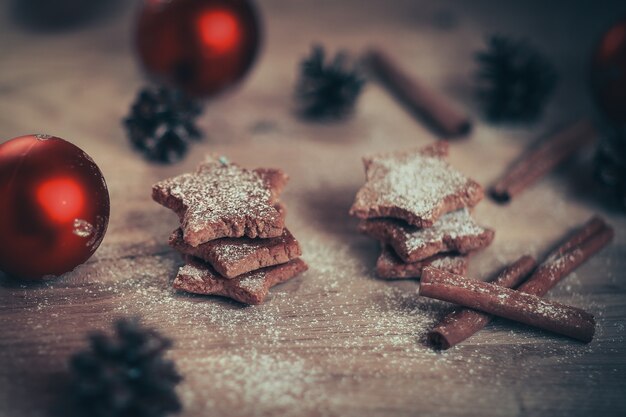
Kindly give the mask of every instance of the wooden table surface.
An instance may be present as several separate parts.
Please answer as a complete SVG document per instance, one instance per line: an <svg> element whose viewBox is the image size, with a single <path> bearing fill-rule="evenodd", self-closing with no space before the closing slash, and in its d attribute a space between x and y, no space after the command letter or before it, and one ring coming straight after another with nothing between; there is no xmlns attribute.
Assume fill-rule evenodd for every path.
<svg viewBox="0 0 626 417"><path fill-rule="evenodd" d="M266 34L263 52L249 79L236 91L210 104L200 123L209 135L182 163L171 166L152 166L130 151L120 122L142 81L130 44L133 15L131 4L105 19L72 31L51 33L26 29L15 22L3 1L0 17L0 136L3 140L26 133L45 132L64 137L85 149L102 168L110 189L112 209L108 233L99 251L85 264L55 281L29 285L0 277L0 417L47 416L63 384L68 356L85 345L85 334L92 329L108 329L116 317L138 315L176 340L172 354L185 378L178 390L185 407L183 416L296 415L367 416L438 415L573 416L626 415L626 280L626 218L619 210L599 200L590 177L589 149L578 159L543 180L507 207L486 200L476 208L476 218L497 230L494 245L472 259L470 275L481 279L524 253L540 255L566 231L599 212L616 228L616 241L550 292L549 298L591 310L598 322L596 338L588 345L500 320L454 349L439 354L423 343L426 330L451 307L417 297L417 281L383 282L372 274L378 244L358 234L347 212L356 191L364 180L360 156L385 149L402 149L431 142L436 138L376 85L368 85L353 120L328 126L300 121L293 114L292 90L297 64L313 42L358 53L371 43L381 45L416 73L469 109L477 121L470 139L452 143L452 164L486 185L493 180L530 140L559 124L593 112L585 79L589 53L600 32L626 9L620 2L557 2L369 1L304 1L270 0L261 2ZM169 286L181 259L166 245L168 234L178 225L175 215L150 200L151 183L192 169L206 152L219 152L248 167L280 167L292 177L283 199L289 210L288 225L300 241L311 270L274 290L265 305L246 308L223 299L177 294ZM561 74L560 86L544 120L533 126L495 127L482 122L471 95L472 54L491 31L531 36L553 59Z"/></svg>

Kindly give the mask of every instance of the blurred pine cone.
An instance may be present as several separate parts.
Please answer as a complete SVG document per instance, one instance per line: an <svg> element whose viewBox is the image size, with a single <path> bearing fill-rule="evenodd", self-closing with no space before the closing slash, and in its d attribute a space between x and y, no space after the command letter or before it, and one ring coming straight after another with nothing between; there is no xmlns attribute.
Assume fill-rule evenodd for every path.
<svg viewBox="0 0 626 417"><path fill-rule="evenodd" d="M511 121L526 122L535 120L541 115L548 100L555 88L557 80L557 74L551 63L525 40L518 40L500 36L491 36L487 41L487 49L476 54L479 67L477 75L478 81L477 93L487 118L493 122Z"/></svg>
<svg viewBox="0 0 626 417"><path fill-rule="evenodd" d="M156 330L143 328L137 320L125 319L116 322L114 335L110 336L100 333L90 335L90 348L73 356L70 363L73 375L72 386L72 394L81 416L98 417L162 417L181 410L181 405L175 391L175 387L181 380L173 362L164 358L164 352L173 345L170 340L161 336Z"/></svg>
<svg viewBox="0 0 626 417"><path fill-rule="evenodd" d="M199 101L188 98L184 93L162 87L146 87L140 91L131 108L130 114L124 121L130 141L134 148L142 152L148 160L163 163L169 163L177 161L184 157L188 149L188 142L201 139L202 133L195 124L195 120L202 112L202 107Z"/></svg>
<svg viewBox="0 0 626 417"><path fill-rule="evenodd" d="M305 118L321 120L339 119L344 118L352 113L358 98L363 88L365 81L356 65L349 65L347 53L339 52L332 61L325 62L325 52L323 47L314 45L311 55L302 61L300 68L300 74L295 91L295 95L299 108L299 113Z"/></svg>
<svg viewBox="0 0 626 417"><path fill-rule="evenodd" d="M596 177L606 186L613 191L619 202L622 206L626 208L626 127L622 128L614 128L607 132L602 139L598 147L596 154L596 164L595 169Z"/></svg>

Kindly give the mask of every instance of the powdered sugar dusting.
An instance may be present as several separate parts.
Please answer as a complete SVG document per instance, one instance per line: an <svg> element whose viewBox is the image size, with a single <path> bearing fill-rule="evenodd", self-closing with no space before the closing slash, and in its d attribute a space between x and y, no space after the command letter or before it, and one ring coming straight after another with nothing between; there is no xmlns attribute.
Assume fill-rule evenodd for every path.
<svg viewBox="0 0 626 417"><path fill-rule="evenodd" d="M445 161L436 157L425 156L417 150L412 152L394 153L372 157L367 168L367 184L357 194L353 208L355 210L368 210L377 206L386 207L396 207L411 213L420 218L429 220L436 216L438 208L446 198L462 192L467 187L468 179L465 175L454 169Z"/></svg>
<svg viewBox="0 0 626 417"><path fill-rule="evenodd" d="M460 237L477 237L485 233L485 229L477 224L470 214L468 209L465 208L460 210L445 214L431 227L418 229L409 227L396 226L406 239L405 244L408 252L416 251L423 248L427 245L434 242L440 242L446 239L456 239Z"/></svg>
<svg viewBox="0 0 626 417"><path fill-rule="evenodd" d="M215 416L250 415L270 416L337 415L354 401L354 393L374 379L393 376L393 384L404 384L418 396L421 384L414 385L417 368L425 375L436 375L439 382L449 387L465 384L488 384L497 387L506 368L498 365L514 352L523 353L536 345L537 354L559 356L565 364L593 347L564 343L520 327L510 330L510 324L495 324L466 343L444 353L439 353L424 345L425 334L451 309L448 304L418 296L418 283L411 281L388 282L375 279L371 267L364 261L365 249L311 238L302 242L305 259L310 265L310 271L273 289L267 303L249 308L219 297L189 295L172 290L170 281L182 263L176 254L159 246L149 247L155 254L134 252L128 257L107 258L107 253L119 254L119 250L105 246L98 259L57 280L23 290L15 300L27 314L22 317L24 329L37 329L48 342L37 345L34 360L48 360L52 352L67 344L62 335L47 335L44 330L61 319L69 329L86 320L94 320L87 327L106 327L116 316L141 315L147 325L157 327L175 339L172 355L185 379L178 390L187 416L205 415L208 409ZM510 332L516 342L501 354L487 346L511 340ZM527 366L518 371L533 376L534 368ZM74 314L85 309L87 304L94 315Z"/></svg>
<svg viewBox="0 0 626 417"><path fill-rule="evenodd" d="M466 260L462 257L456 256L441 256L443 257L438 257L431 262L429 266L448 271L456 271L463 268L467 264Z"/></svg>
<svg viewBox="0 0 626 417"><path fill-rule="evenodd" d="M205 270L194 265L190 264L186 264L179 269L178 276L184 276L188 279L200 282L202 282L204 277L206 274Z"/></svg>
<svg viewBox="0 0 626 417"><path fill-rule="evenodd" d="M264 271L259 271L258 272L247 274L244 278L240 279L238 285L242 288L252 293L256 293L262 291L265 287L265 280L266 276Z"/></svg>
<svg viewBox="0 0 626 417"><path fill-rule="evenodd" d="M217 240L208 243L210 250L215 256L218 261L231 264L236 264L254 255L272 251L272 250L283 249L287 252L292 244L297 247L295 240L289 231L285 228L282 235L278 237L266 239L253 239L245 238Z"/></svg>
<svg viewBox="0 0 626 417"><path fill-rule="evenodd" d="M184 357L178 362L183 370L188 370L190 383L207 387L207 391L201 393L185 390L182 394L183 400L188 406L202 410L211 410L212 415L231 414L235 409L239 415L284 415L293 416L306 410L314 411L312 405L322 401L322 392L316 385L320 378L316 371L311 369L307 362L295 355L264 353L254 350L250 350L190 360ZM219 397L211 396L211 392L220 393ZM210 378L214 375L220 376L217 378ZM198 372L199 366L202 372Z"/></svg>
<svg viewBox="0 0 626 417"><path fill-rule="evenodd" d="M389 246L385 245L382 250L377 262L376 269L378 276L382 278L393 279L416 278L420 278L425 267L432 266L452 273L461 274L466 272L468 263L467 257L448 253L438 254L428 258L419 261L408 263L403 262L393 251Z"/></svg>
<svg viewBox="0 0 626 417"><path fill-rule="evenodd" d="M437 253L454 251L464 253L482 248L491 242L493 232L479 226L471 216L469 210L465 208L444 215L436 221L432 227L424 228L419 228L409 225L402 221L391 219L378 219L364 220L360 226L361 230L375 238L382 240L392 245L398 254L407 262L414 262L431 256Z"/></svg>
<svg viewBox="0 0 626 417"><path fill-rule="evenodd" d="M253 243L239 242L236 244L214 245L213 249L214 253L218 259L222 259L229 262L235 263L240 260L248 257L254 254L258 251L260 246L258 243Z"/></svg>
<svg viewBox="0 0 626 417"><path fill-rule="evenodd" d="M179 176L165 180L155 185L155 189L160 189L183 203L186 210L182 220L183 229L195 232L201 232L209 225L236 220L242 222L249 218L272 220L280 217L278 212L274 205L273 197L269 186L257 172L241 168L233 164L226 164L209 159L198 167L195 173L183 174Z"/></svg>

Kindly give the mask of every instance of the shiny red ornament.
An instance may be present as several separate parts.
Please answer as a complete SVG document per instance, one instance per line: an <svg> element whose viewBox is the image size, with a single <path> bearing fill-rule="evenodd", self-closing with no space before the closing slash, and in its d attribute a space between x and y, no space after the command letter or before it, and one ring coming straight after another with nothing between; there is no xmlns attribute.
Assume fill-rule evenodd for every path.
<svg viewBox="0 0 626 417"><path fill-rule="evenodd" d="M99 246L107 229L110 207L108 190L101 171L89 156L78 147L60 138L47 135L28 135L12 139L0 145L0 270L11 276L29 279L38 279L50 276L57 276L72 270L87 260Z"/></svg>
<svg viewBox="0 0 626 417"><path fill-rule="evenodd" d="M605 114L611 121L620 125L626 125L626 19L623 19L608 30L602 38L596 49L592 59L591 76L593 90L597 103Z"/></svg>
<svg viewBox="0 0 626 417"><path fill-rule="evenodd" d="M207 97L212 96L235 84L243 78L251 67L257 55L260 43L261 31L255 8L248 0L145 0L139 15L136 35L138 54L145 70L158 81L183 90L190 95L198 97Z"/></svg>

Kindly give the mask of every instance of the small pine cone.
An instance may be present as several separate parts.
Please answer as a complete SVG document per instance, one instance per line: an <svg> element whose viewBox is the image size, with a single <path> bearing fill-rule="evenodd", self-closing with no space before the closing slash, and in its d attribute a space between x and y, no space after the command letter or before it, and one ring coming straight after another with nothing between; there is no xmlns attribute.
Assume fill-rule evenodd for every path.
<svg viewBox="0 0 626 417"><path fill-rule="evenodd" d="M90 336L90 348L73 356L70 363L72 374L72 396L80 415L95 417L162 417L181 410L181 405L174 388L181 380L173 362L164 358L165 351L171 347L172 342L154 330L141 327L137 320L122 319L116 322L114 336L98 333Z"/></svg>
<svg viewBox="0 0 626 417"><path fill-rule="evenodd" d="M337 120L349 116L353 111L358 98L364 86L365 81L356 65L349 65L347 55L342 52L338 53L332 61L325 62L325 52L322 46L315 46L310 56L303 60L300 66L300 74L295 90L295 97L298 104L298 111L305 118L317 120Z"/></svg>
<svg viewBox="0 0 626 417"><path fill-rule="evenodd" d="M476 58L479 64L477 94L486 116L490 120L496 122L508 121L521 122L527 122L535 120L541 115L546 104L555 88L557 80L557 74L551 63L525 40L518 40L500 36L492 36L487 41L487 49L476 54Z"/></svg>
<svg viewBox="0 0 626 417"><path fill-rule="evenodd" d="M605 134L597 149L595 170L596 176L600 182L613 191L619 202L622 206L626 208L626 128L610 130Z"/></svg>
<svg viewBox="0 0 626 417"><path fill-rule="evenodd" d="M130 114L124 121L131 144L137 150L143 152L148 160L163 163L171 163L181 159L187 154L188 142L198 140L202 137L202 133L195 124L195 120L202 112L202 106L196 101L189 98L180 92L160 87L148 87L141 90L131 108Z"/></svg>

